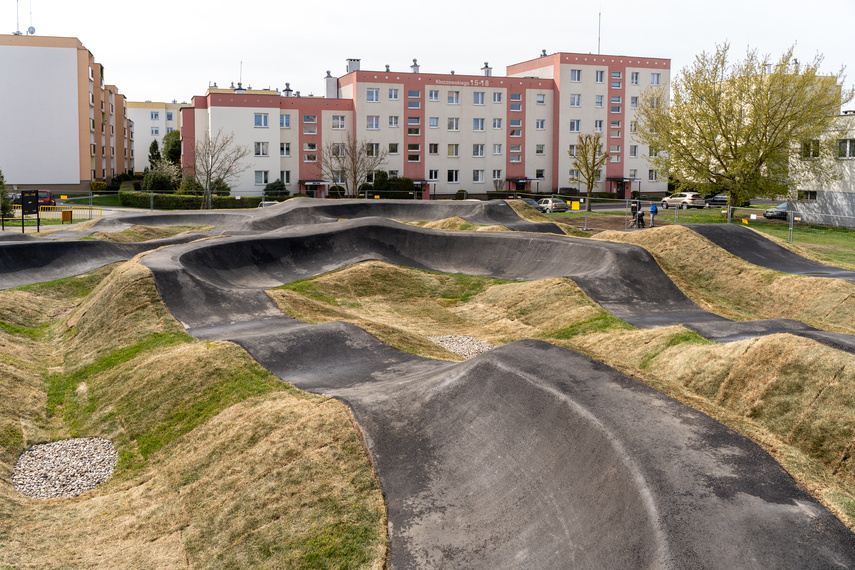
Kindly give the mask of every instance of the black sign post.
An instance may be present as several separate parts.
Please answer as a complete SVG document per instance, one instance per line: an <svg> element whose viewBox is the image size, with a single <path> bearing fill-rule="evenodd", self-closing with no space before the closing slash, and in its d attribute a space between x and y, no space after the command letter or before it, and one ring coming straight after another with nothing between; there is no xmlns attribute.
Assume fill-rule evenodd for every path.
<svg viewBox="0 0 855 570"><path fill-rule="evenodd" d="M24 233L24 215L37 214L37 232L40 231L40 220L38 200L38 190L21 190L22 224L22 233Z"/></svg>

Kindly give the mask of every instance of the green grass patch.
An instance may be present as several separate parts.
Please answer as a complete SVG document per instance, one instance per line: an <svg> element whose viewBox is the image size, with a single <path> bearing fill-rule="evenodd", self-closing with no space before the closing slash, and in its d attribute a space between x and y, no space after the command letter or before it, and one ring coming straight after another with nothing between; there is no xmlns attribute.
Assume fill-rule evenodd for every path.
<svg viewBox="0 0 855 570"><path fill-rule="evenodd" d="M39 340L45 337L48 326L47 322L33 327L14 325L0 320L0 329L10 334L27 338L34 340Z"/></svg>
<svg viewBox="0 0 855 570"><path fill-rule="evenodd" d="M621 330L632 330L636 328L628 323L606 311L601 310L594 317L571 325L554 332L546 334L544 338L549 338L561 340L569 339L578 335L606 332Z"/></svg>
<svg viewBox="0 0 855 570"><path fill-rule="evenodd" d="M665 350L671 347L683 344L714 345L715 343L706 339L693 331L685 330L674 334L669 337L666 343L657 350L644 354L638 367L643 370L648 368L651 362Z"/></svg>

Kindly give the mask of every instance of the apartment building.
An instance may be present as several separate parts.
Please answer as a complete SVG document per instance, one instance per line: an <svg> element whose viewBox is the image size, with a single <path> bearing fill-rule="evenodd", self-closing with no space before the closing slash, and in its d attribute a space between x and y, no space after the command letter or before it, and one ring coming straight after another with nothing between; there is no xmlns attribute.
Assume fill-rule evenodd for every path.
<svg viewBox="0 0 855 570"><path fill-rule="evenodd" d="M104 68L77 38L6 35L0 35L0 74L11 88L0 90L0 133L0 163L7 185L22 188L42 188L65 192L88 191L91 180L106 180L134 168L133 125L128 119L125 98L115 85L106 84Z"/></svg>
<svg viewBox="0 0 855 570"><path fill-rule="evenodd" d="M486 62L479 75L422 73L416 59L408 71L361 71L359 59L347 59L347 74L337 78L327 73L325 98L295 96L291 91L208 90L207 95L194 97L192 107L182 110L184 165L192 163L191 137L203 137L206 130L234 132L239 143L253 147L252 165L233 186L234 193L259 194L266 184L280 177L291 190L323 197L333 181L324 179L318 164L324 143L356 140L388 153L384 169L392 176L411 178L426 196L449 197L462 190L479 197L497 189L544 194L579 187L571 165L577 135L600 130L608 142L611 159L596 188L623 198L636 189L646 193L664 193L668 182L647 164L647 152L633 140L636 107L646 85L669 84L670 60L644 58L557 53L510 66L506 76L495 76Z"/></svg>
<svg viewBox="0 0 855 570"><path fill-rule="evenodd" d="M135 146L139 153L135 158L134 165L134 172L140 174L150 165L148 158L149 150L152 142L157 141L161 153L163 149L163 139L165 135L173 131L180 130L180 109L187 103L179 103L175 99L171 102L127 102L128 117L134 124L134 138Z"/></svg>

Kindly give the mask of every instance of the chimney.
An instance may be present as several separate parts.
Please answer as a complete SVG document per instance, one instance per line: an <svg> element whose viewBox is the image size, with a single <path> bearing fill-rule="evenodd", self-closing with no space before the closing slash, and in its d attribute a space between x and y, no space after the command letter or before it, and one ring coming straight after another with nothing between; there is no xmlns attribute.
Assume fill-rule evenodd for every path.
<svg viewBox="0 0 855 570"><path fill-rule="evenodd" d="M385 70L387 73L390 72L390 65L388 64L385 65Z"/></svg>
<svg viewBox="0 0 855 570"><path fill-rule="evenodd" d="M419 66L415 57L413 60L413 65L410 66L412 71L412 73L419 73Z"/></svg>
<svg viewBox="0 0 855 570"><path fill-rule="evenodd" d="M360 70L360 59L354 59L350 58L346 60L347 62L347 73L355 72Z"/></svg>
<svg viewBox="0 0 855 570"><path fill-rule="evenodd" d="M327 74L325 78L325 98L330 99L334 99L338 98L338 81L336 77L331 76L331 72L327 69Z"/></svg>
<svg viewBox="0 0 855 570"><path fill-rule="evenodd" d="M291 97L292 95L292 91L290 87L290 83L286 82L286 86L284 90L283 91L285 97Z"/></svg>
<svg viewBox="0 0 855 570"><path fill-rule="evenodd" d="M547 53L546 49L543 49L541 55L541 57L547 57Z"/></svg>
<svg viewBox="0 0 855 570"><path fill-rule="evenodd" d="M492 76L492 69L493 68L489 67L488 62L485 62L483 67L482 70L484 76L488 77Z"/></svg>

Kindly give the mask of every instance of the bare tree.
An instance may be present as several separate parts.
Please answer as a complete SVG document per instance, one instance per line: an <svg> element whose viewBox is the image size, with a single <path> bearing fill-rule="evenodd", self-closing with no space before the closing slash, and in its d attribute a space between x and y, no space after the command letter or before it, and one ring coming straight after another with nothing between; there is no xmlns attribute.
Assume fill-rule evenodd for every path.
<svg viewBox="0 0 855 570"><path fill-rule="evenodd" d="M334 184L343 185L347 196L355 195L359 188L367 179L372 172L382 169L386 162L388 151L378 143L369 143L348 138L339 142L328 142L321 147L319 167L321 177L330 181Z"/></svg>
<svg viewBox="0 0 855 570"><path fill-rule="evenodd" d="M575 148L575 154L570 150L570 155L573 159L573 165L576 175L570 181L579 182L585 186L587 193L587 211L591 211L591 201L593 189L601 174L603 167L609 159L609 153L603 151L602 133L594 133L592 134L579 134Z"/></svg>
<svg viewBox="0 0 855 570"><path fill-rule="evenodd" d="M212 188L217 180L221 180L227 183L249 168L250 164L244 160L251 152L251 147L236 144L234 132L225 133L220 128L212 138L210 131L206 130L202 138L196 141L194 148L195 158L193 164L193 174L203 188L204 206L208 209L212 209Z"/></svg>

